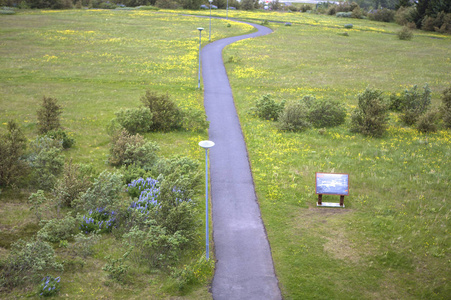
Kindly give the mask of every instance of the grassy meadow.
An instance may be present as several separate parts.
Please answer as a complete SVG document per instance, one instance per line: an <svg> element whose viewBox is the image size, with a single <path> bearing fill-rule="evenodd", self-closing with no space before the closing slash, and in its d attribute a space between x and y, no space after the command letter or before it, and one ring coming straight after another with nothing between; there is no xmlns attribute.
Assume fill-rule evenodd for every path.
<svg viewBox="0 0 451 300"><path fill-rule="evenodd" d="M369 87L380 89L388 97L390 93L400 93L416 84L421 87L427 82L432 90L432 107L438 107L443 90L451 85L451 37L416 31L412 41L400 41L395 34L400 27L392 24L305 14L261 14L255 18L282 22L270 24L273 34L256 39L241 41L228 47L223 54L247 144L259 201L272 250L276 271L284 297L288 299L447 299L451 292L450 277L450 222L451 134L449 130L426 135L402 125L397 114L391 113L387 134L379 139L366 137L349 132L349 116L347 124L326 130L311 129L301 133L280 132L274 122L260 120L251 114L251 109L262 95L270 94L277 100L297 100L306 95L341 101L347 105L349 114L357 104L357 94ZM316 208L315 172L350 173L350 195L345 197L345 209ZM323 196L323 202L339 202L339 196ZM346 23L354 23L353 29L342 28ZM288 20L293 26L283 26Z"/></svg>
<svg viewBox="0 0 451 300"><path fill-rule="evenodd" d="M432 106L439 106L441 92L451 85L451 37L425 32L416 32L412 41L399 41L395 34L399 25L310 14L229 11L229 17L258 22L269 20L274 33L254 39L241 41L226 48L223 55L247 144L262 214L271 246L276 272L285 299L447 299L451 293L450 221L451 135L449 130L425 135L402 125L397 114L391 113L388 134L377 140L349 132L349 124L326 130L311 129L301 133L280 132L272 121L262 121L249 113L261 95L270 94L278 100L294 100L306 95L343 101L350 112L357 105L357 95L368 86L382 90L385 94L400 93L416 84L421 87L427 82L432 90ZM65 151L65 156L77 162L91 163L98 172L106 168L110 138L106 132L106 126L120 108L136 107L146 90L169 93L181 108L203 110L202 91L197 90L197 73L198 27L208 28L209 20L161 12L133 11L71 10L67 11L33 11L0 17L0 128L4 129L9 118L19 120L30 141L36 136L36 110L43 96L56 97L63 105L62 125L76 140L75 147ZM62 274L64 281L60 295L75 299L168 298L172 295L165 287L165 274L153 273L136 266L131 269L125 285L106 283L103 270L104 256L119 253L113 237L105 235L96 249L96 255L82 268L76 266ZM29 236L38 230L26 201L30 191L8 190L0 194L0 240ZM315 172L350 173L350 195L345 197L345 209L317 208L314 181ZM187 131L152 133L145 136L161 145L160 156L180 154L201 160L203 152L198 149L197 142L208 137L207 132ZM212 19L212 40L253 31L250 26L229 21ZM193 299L207 299L211 297L205 284L184 297ZM32 295L32 289L17 289L2 298ZM322 201L338 202L338 196L325 196ZM204 30L202 42L208 44L208 31ZM9 250L2 245L0 255L5 256ZM344 29L343 24L354 23L353 29ZM208 15L209 11L184 12ZM215 11L214 15L225 16L225 11ZM56 251L64 258L64 248Z"/></svg>
<svg viewBox="0 0 451 300"><path fill-rule="evenodd" d="M160 12L136 11L80 10L63 11L20 11L17 15L0 16L0 131L5 131L8 120L13 119L18 120L29 141L37 137L37 110L44 96L56 98L63 107L61 124L76 143L74 147L64 151L67 162L70 158L75 163L91 164L99 174L103 169L113 169L107 163L110 139L106 129L115 112L122 108L134 108L140 105L140 98L148 90L160 93L168 93L182 110L191 110L203 112L203 92L197 89L199 34L198 27L209 28L209 19L178 16ZM105 234L96 248L94 257L87 259L84 267L72 259L65 249L55 246L59 259L71 261L63 274L61 295L74 299L148 299L164 299L180 293L168 287L166 278L169 271L155 272L134 264L130 270L125 285L110 284L102 270L107 255L120 256L125 251L111 235ZM0 256L5 259L10 244L18 239L32 236L39 228L27 200L31 190L18 189L4 189L0 195ZM167 133L148 133L145 137L159 144L159 157L187 156L203 162L204 155L197 142L208 138L207 131L180 130ZM214 31L211 40L253 32L253 27L243 24L236 24L227 28L227 21L213 20ZM180 267L204 254L204 227L200 227L198 243L182 260ZM193 299L211 298L206 285L194 289L185 297ZM17 289L8 294L0 294L1 299L35 294L35 289ZM202 42L204 46L208 41L208 32L204 30ZM205 198L201 195L196 195L200 200Z"/></svg>

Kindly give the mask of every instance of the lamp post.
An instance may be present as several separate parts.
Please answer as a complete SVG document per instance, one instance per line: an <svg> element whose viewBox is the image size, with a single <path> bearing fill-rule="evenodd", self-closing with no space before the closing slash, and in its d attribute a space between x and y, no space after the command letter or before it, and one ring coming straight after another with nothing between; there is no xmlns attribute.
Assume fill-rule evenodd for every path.
<svg viewBox="0 0 451 300"><path fill-rule="evenodd" d="M206 259L209 260L209 228L208 221L209 217L208 202L208 149L214 146L215 144L214 142L208 140L199 142L199 146L205 149L206 163L206 172L205 170L206 181L205 186L206 184Z"/></svg>
<svg viewBox="0 0 451 300"><path fill-rule="evenodd" d="M200 81L201 59L201 31L204 29L200 27L196 29L200 30L199 31L199 51L198 66L199 64L198 69L198 89L200 89Z"/></svg>
<svg viewBox="0 0 451 300"><path fill-rule="evenodd" d="M213 0L209 0L210 6L210 21L209 36L209 40L211 43L211 8Z"/></svg>
<svg viewBox="0 0 451 300"><path fill-rule="evenodd" d="M228 12L229 4L228 6L229 1L227 0L227 4L226 15L226 20L228 20Z"/></svg>

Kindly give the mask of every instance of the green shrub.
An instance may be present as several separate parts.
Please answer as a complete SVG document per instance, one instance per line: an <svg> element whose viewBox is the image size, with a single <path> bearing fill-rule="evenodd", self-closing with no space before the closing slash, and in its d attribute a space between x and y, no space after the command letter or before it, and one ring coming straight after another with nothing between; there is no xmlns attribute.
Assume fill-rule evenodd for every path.
<svg viewBox="0 0 451 300"><path fill-rule="evenodd" d="M421 23L421 28L422 30L431 31L435 31L443 33L451 33L451 13L439 12L435 17L431 15L424 18Z"/></svg>
<svg viewBox="0 0 451 300"><path fill-rule="evenodd" d="M390 22L394 21L395 11L385 8L380 8L382 9L372 10L368 13L368 17L370 20L377 21L386 22Z"/></svg>
<svg viewBox="0 0 451 300"><path fill-rule="evenodd" d="M301 131L306 129L311 126L308 115L309 114L308 107L305 102L297 101L292 102L288 102L285 106L283 111L279 117L278 124L279 129L283 130L294 131Z"/></svg>
<svg viewBox="0 0 451 300"><path fill-rule="evenodd" d="M300 11L304 12L304 13L308 11L311 11L312 10L312 6L309 4L302 4L300 8Z"/></svg>
<svg viewBox="0 0 451 300"><path fill-rule="evenodd" d="M140 108L126 109L122 109L115 113L117 122L131 134L149 132L152 128L153 121L152 120L153 116L149 108L145 107Z"/></svg>
<svg viewBox="0 0 451 300"><path fill-rule="evenodd" d="M400 112L402 111L403 103L403 97L394 93L392 93L389 98L387 105L389 110L392 111Z"/></svg>
<svg viewBox="0 0 451 300"><path fill-rule="evenodd" d="M128 271L129 267L129 266L125 264L125 261L129 255L131 251L131 249L130 249L121 257L117 259L114 259L109 256L106 257L107 262L108 261L102 269L108 273L108 278L109 278L118 282L123 282L125 276Z"/></svg>
<svg viewBox="0 0 451 300"><path fill-rule="evenodd" d="M168 131L173 129L177 129L181 127L182 115L180 110L172 100L170 99L168 94L164 94L160 95L154 92L146 91L146 95L141 98L141 102L143 103L145 107L149 108L152 115L152 130L159 131Z"/></svg>
<svg viewBox="0 0 451 300"><path fill-rule="evenodd" d="M46 137L38 137L32 142L31 147L32 152L28 158L28 162L32 170L31 179L31 184L39 189L45 190L49 190L53 188L57 180L57 176L61 174L64 164L64 157L61 153L62 149L61 143L50 138Z"/></svg>
<svg viewBox="0 0 451 300"><path fill-rule="evenodd" d="M58 103L57 99L52 98L48 98L44 96L42 101L41 106L37 111L37 118L38 122L37 125L39 133L44 134L52 130L57 130L61 128L60 121L60 116L62 113L62 107Z"/></svg>
<svg viewBox="0 0 451 300"><path fill-rule="evenodd" d="M181 127L187 130L194 131L204 131L208 129L209 125L209 121L207 121L207 117L203 111L189 108L187 110L183 111L182 115L183 117L182 118Z"/></svg>
<svg viewBox="0 0 451 300"><path fill-rule="evenodd" d="M124 187L122 181L122 175L115 173L111 173L107 171L103 171L95 180L92 187L88 189L85 193L81 194L80 199L74 200L73 202L76 207L81 208L85 210L94 210L98 208L103 208L108 211L113 211L119 207L120 199L120 194Z"/></svg>
<svg viewBox="0 0 451 300"><path fill-rule="evenodd" d="M150 169L155 163L157 159L156 152L160 149L154 142L146 141L140 134L133 135L129 134L126 130L122 130L113 136L110 152L109 162L114 166L120 166L124 165L128 166L133 164L146 170Z"/></svg>
<svg viewBox="0 0 451 300"><path fill-rule="evenodd" d="M56 140L60 141L63 148L65 149L70 148L75 144L75 140L71 137L67 135L65 131L61 129L57 129L59 130L53 130L49 131L44 135L46 136L55 140Z"/></svg>
<svg viewBox="0 0 451 300"><path fill-rule="evenodd" d="M203 253L198 259L193 261L184 267L179 269L173 268L170 275L175 282L176 288L184 294L188 292L191 288L201 284L204 284L208 282L212 276L214 271L214 260L207 260Z"/></svg>
<svg viewBox="0 0 451 300"><path fill-rule="evenodd" d="M380 91L367 88L364 92L358 95L358 108L351 114L351 131L374 137L381 137L385 133L387 125L387 109Z"/></svg>
<svg viewBox="0 0 451 300"><path fill-rule="evenodd" d="M353 17L352 14L352 12L337 12L336 15L336 17L343 18L349 18Z"/></svg>
<svg viewBox="0 0 451 300"><path fill-rule="evenodd" d="M406 89L403 96L403 101L401 119L406 125L412 126L418 121L419 117L427 111L431 103L431 91L427 84L423 88L423 92L419 91L416 84L412 89Z"/></svg>
<svg viewBox="0 0 451 300"><path fill-rule="evenodd" d="M440 108L443 117L443 121L446 128L451 129L451 86L443 91L442 100L442 104Z"/></svg>
<svg viewBox="0 0 451 300"><path fill-rule="evenodd" d="M55 253L51 245L44 241L38 239L27 242L21 239L11 245L11 250L7 258L3 263L3 267L0 274L0 286L8 289L31 282L37 282L44 276L45 272L52 270L58 271L62 271L63 268L61 264L56 261Z"/></svg>
<svg viewBox="0 0 451 300"><path fill-rule="evenodd" d="M176 174L179 176L177 180L178 180L179 188L182 188L186 191L192 191L201 184L201 173L199 170L200 165L198 161L193 160L188 157L178 156L168 159L162 159L158 160L152 172L154 178L160 177L164 179L165 178L172 174Z"/></svg>
<svg viewBox="0 0 451 300"><path fill-rule="evenodd" d="M331 127L338 126L344 123L346 116L346 108L340 103L336 101L328 100L315 100L310 106L308 116L310 123L316 128Z"/></svg>
<svg viewBox="0 0 451 300"><path fill-rule="evenodd" d="M140 178L144 178L151 177L151 171L147 170L135 165L136 164L132 164L130 165L121 167L120 172L123 176L123 180L124 184L128 184L132 182L134 180Z"/></svg>
<svg viewBox="0 0 451 300"><path fill-rule="evenodd" d="M346 24L345 23L344 28L349 29L353 28L353 24Z"/></svg>
<svg viewBox="0 0 451 300"><path fill-rule="evenodd" d="M400 25L405 26L414 21L414 15L416 12L415 8L412 6L408 7L400 7L396 12L394 18L396 23L398 23Z"/></svg>
<svg viewBox="0 0 451 300"><path fill-rule="evenodd" d="M425 133L436 132L438 128L439 115L438 111L432 110L434 111L429 111L420 116L416 124L416 127L419 132Z"/></svg>
<svg viewBox="0 0 451 300"><path fill-rule="evenodd" d="M100 239L100 235L93 233L88 235L81 233L76 234L74 237L75 242L74 243L70 248L73 253L78 256L85 258L94 254L94 250L93 247Z"/></svg>
<svg viewBox="0 0 451 300"><path fill-rule="evenodd" d="M402 29L401 29L397 31L397 35L400 40L411 40L413 37L413 33L407 26L403 26Z"/></svg>
<svg viewBox="0 0 451 300"><path fill-rule="evenodd" d="M72 164L72 160L64 166L63 177L55 184L53 192L59 206L66 206L71 207L73 201L79 198L81 193L85 192L92 184L90 180L91 179L91 175L88 168L76 164Z"/></svg>
<svg viewBox="0 0 451 300"><path fill-rule="evenodd" d="M285 102L286 101L282 101L278 103L274 100L270 94L266 94L268 95L263 95L261 98L256 101L256 106L254 109L257 116L263 119L277 121L279 117L284 108Z"/></svg>
<svg viewBox="0 0 451 300"><path fill-rule="evenodd" d="M142 230L137 227L132 228L128 233L124 234L123 239L126 245L133 247L132 255L131 258L140 263L146 263L151 268L160 267L165 267L176 263L180 255L181 247L182 244L186 243L186 239L179 231L171 235L164 227L156 225L155 222L150 221L146 229Z"/></svg>
<svg viewBox="0 0 451 300"><path fill-rule="evenodd" d="M28 201L31 204L30 211L33 211L39 223L43 218L45 216L47 216L46 212L48 212L48 201L43 190L39 190L35 193L33 193L29 196Z"/></svg>
<svg viewBox="0 0 451 300"><path fill-rule="evenodd" d="M27 140L17 122L13 121L8 121L7 126L7 134L0 134L0 187L8 186L17 182L19 178L23 176L27 172L26 163L21 159L27 146Z"/></svg>
<svg viewBox="0 0 451 300"><path fill-rule="evenodd" d="M76 227L76 219L70 215L66 215L65 219L52 219L46 222L42 229L39 230L37 234L37 238L49 242L56 243L60 241L69 239L73 234Z"/></svg>

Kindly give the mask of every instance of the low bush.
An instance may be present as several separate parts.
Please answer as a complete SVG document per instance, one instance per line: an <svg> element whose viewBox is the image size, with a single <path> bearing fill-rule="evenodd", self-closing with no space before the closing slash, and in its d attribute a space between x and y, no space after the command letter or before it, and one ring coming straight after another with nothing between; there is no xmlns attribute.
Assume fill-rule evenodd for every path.
<svg viewBox="0 0 451 300"><path fill-rule="evenodd" d="M177 156L169 159L162 159L158 160L152 171L154 177L166 178L172 174L178 174L179 178L178 179L179 188L182 188L186 191L194 191L201 183L201 173L199 170L199 162L192 159L188 157L181 156Z"/></svg>
<svg viewBox="0 0 451 300"><path fill-rule="evenodd" d="M150 169L155 163L157 159L156 152L160 149L155 143L145 140L140 134L132 135L125 130L122 130L115 134L112 139L112 145L111 143L109 162L114 166L121 166L123 165L128 166L133 164L146 170Z"/></svg>
<svg viewBox="0 0 451 300"><path fill-rule="evenodd" d="M182 114L182 116L181 127L185 129L185 130L196 131L203 131L207 130L209 126L209 122L207 121L207 117L203 111L195 109L187 108L189 109L184 110Z"/></svg>
<svg viewBox="0 0 451 300"><path fill-rule="evenodd" d="M388 109L391 111L399 112L402 111L403 102L403 98L402 96L395 93L392 93L389 98L387 105Z"/></svg>
<svg viewBox="0 0 451 300"><path fill-rule="evenodd" d="M61 219L53 219L44 222L45 224L42 229L39 230L37 234L37 238L49 242L56 243L70 238L74 232L76 228L76 219L68 214L65 218Z"/></svg>
<svg viewBox="0 0 451 300"><path fill-rule="evenodd" d="M40 107L37 111L37 125L39 133L44 134L52 130L57 130L61 128L60 121L60 116L62 113L62 107L58 103L57 99L52 98L48 98L44 96Z"/></svg>
<svg viewBox="0 0 451 300"><path fill-rule="evenodd" d="M70 248L73 253L78 256L85 258L94 254L94 251L93 246L100 240L100 236L98 234L94 233L88 235L81 233L76 234L74 237L75 242L71 246Z"/></svg>
<svg viewBox="0 0 451 300"><path fill-rule="evenodd" d="M204 284L212 277L214 269L214 261L206 259L205 255L202 254L198 259L193 261L189 264L179 269L173 268L170 275L173 280L175 285L177 289L183 293L186 293L193 287L200 284Z"/></svg>
<svg viewBox="0 0 451 300"><path fill-rule="evenodd" d="M37 239L26 242L26 241L20 239L11 246L11 250L7 258L3 263L3 267L0 273L0 286L9 289L31 282L37 283L48 271L62 271L63 268L61 264L56 261L55 253L51 245L44 241Z"/></svg>
<svg viewBox="0 0 451 300"><path fill-rule="evenodd" d="M38 222L39 222L44 218L48 219L49 215L49 202L43 190L39 190L35 193L33 193L29 196L28 201L31 205L30 210L31 212L32 210L36 217Z"/></svg>
<svg viewBox="0 0 451 300"><path fill-rule="evenodd" d="M410 22L414 22L415 18L416 9L412 6L408 7L400 7L396 12L394 18L396 23L403 26L407 26Z"/></svg>
<svg viewBox="0 0 451 300"><path fill-rule="evenodd" d="M57 180L57 176L59 176L63 170L64 162L64 156L61 154L62 148L61 142L52 139L44 136L42 137L37 137L31 144L31 149L32 151L27 160L32 171L30 183L39 189L48 191L53 188Z"/></svg>
<svg viewBox="0 0 451 300"><path fill-rule="evenodd" d="M63 176L60 180L58 180L54 187L53 193L56 199L59 206L66 206L71 207L73 201L79 198L82 193L92 186L91 177L89 166L73 164L71 160L70 162L64 165Z"/></svg>
<svg viewBox="0 0 451 300"><path fill-rule="evenodd" d="M263 119L277 121L279 117L284 108L285 102L286 101L282 101L278 103L274 100L270 94L266 94L268 95L263 95L261 98L256 101L256 107L254 108L255 114L259 117Z"/></svg>
<svg viewBox="0 0 451 300"><path fill-rule="evenodd" d="M368 17L370 20L377 21L386 22L390 22L394 21L395 11L385 8L380 8L382 9L372 10L368 12Z"/></svg>
<svg viewBox="0 0 451 300"><path fill-rule="evenodd" d="M279 129L283 130L292 131L302 131L310 127L311 125L308 114L309 114L308 107L305 103L306 102L296 101L286 103L284 109L279 118L278 125Z"/></svg>
<svg viewBox="0 0 451 300"><path fill-rule="evenodd" d="M384 100L380 91L367 88L364 92L358 95L358 108L351 114L351 131L361 133L361 134L376 137L381 137L385 133L388 119L387 114L387 109Z"/></svg>
<svg viewBox="0 0 451 300"><path fill-rule="evenodd" d="M443 121L446 128L451 129L451 86L443 91L442 100L442 104L440 108L443 117Z"/></svg>
<svg viewBox="0 0 451 300"><path fill-rule="evenodd" d="M439 12L436 17L431 16L427 16L422 20L421 24L421 28L422 30L431 31L436 31L442 33L451 33L451 13Z"/></svg>
<svg viewBox="0 0 451 300"><path fill-rule="evenodd" d="M413 33L407 26L403 26L400 30L397 31L397 35L400 40L411 40L413 37Z"/></svg>
<svg viewBox="0 0 451 300"><path fill-rule="evenodd" d="M44 135L55 140L60 141L61 144L64 149L66 149L70 148L75 144L75 140L71 137L67 135L65 131L61 129L56 129L58 130L51 130L49 131Z"/></svg>
<svg viewBox="0 0 451 300"><path fill-rule="evenodd" d="M439 116L439 112L435 110L431 110L421 115L416 123L416 127L419 132L425 133L436 132L438 128Z"/></svg>
<svg viewBox="0 0 451 300"><path fill-rule="evenodd" d="M126 109L122 109L115 113L116 117L116 121L131 134L144 133L150 131L152 128L153 120L152 122L153 115L148 107L141 107L140 108Z"/></svg>
<svg viewBox="0 0 451 300"><path fill-rule="evenodd" d="M349 18L353 17L352 14L352 12L337 12L336 15L336 17Z"/></svg>
<svg viewBox="0 0 451 300"><path fill-rule="evenodd" d="M27 140L17 122L13 121L8 121L7 126L7 132L0 135L0 187L8 186L16 182L27 173L27 166L25 162L22 158L24 154L27 144Z"/></svg>
<svg viewBox="0 0 451 300"><path fill-rule="evenodd" d="M79 199L72 202L77 208L81 208L85 210L94 210L98 208L103 208L108 211L113 211L119 207L120 207L120 201L121 197L120 194L123 189L122 175L115 173L111 173L107 171L103 171L95 180L92 187L82 194Z"/></svg>
<svg viewBox="0 0 451 300"><path fill-rule="evenodd" d="M148 228L142 230L136 227L132 228L128 233L124 234L123 238L126 245L133 247L132 255L131 257L137 262L146 264L151 268L160 267L166 267L174 264L177 262L180 255L181 245L186 243L186 239L179 231L171 234L162 226L158 226L155 222L150 221L148 224Z"/></svg>
<svg viewBox="0 0 451 300"><path fill-rule="evenodd" d="M152 130L159 131L168 131L173 129L177 129L181 127L182 117L181 111L171 99L170 99L168 94L162 94L160 95L154 92L146 91L146 93L141 99L142 104L149 109L152 114Z"/></svg>
<svg viewBox="0 0 451 300"><path fill-rule="evenodd" d="M309 107L308 118L310 122L315 128L332 127L341 125L345 122L346 114L346 108L342 104L337 101L327 100L316 100L311 103Z"/></svg>
<svg viewBox="0 0 451 300"><path fill-rule="evenodd" d="M312 10L312 6L309 4L302 4L300 8L300 11L306 13L304 12L310 11Z"/></svg>
<svg viewBox="0 0 451 300"><path fill-rule="evenodd" d="M103 268L101 269L108 273L108 278L118 282L121 283L123 282L126 274L128 271L129 267L130 266L125 264L125 261L130 254L131 250L130 248L123 256L117 259L114 259L109 256L106 257L107 262Z"/></svg>
<svg viewBox="0 0 451 300"><path fill-rule="evenodd" d="M120 168L120 172L123 176L123 180L124 184L128 184L135 180L139 178L144 178L151 177L151 171L149 170L145 170L142 168L133 164L127 166L123 166Z"/></svg>
<svg viewBox="0 0 451 300"><path fill-rule="evenodd" d="M419 117L427 111L431 103L431 91L427 84L423 88L423 92L420 92L416 84L411 89L407 89L404 91L403 98L401 119L406 125L411 126L415 124L418 121Z"/></svg>

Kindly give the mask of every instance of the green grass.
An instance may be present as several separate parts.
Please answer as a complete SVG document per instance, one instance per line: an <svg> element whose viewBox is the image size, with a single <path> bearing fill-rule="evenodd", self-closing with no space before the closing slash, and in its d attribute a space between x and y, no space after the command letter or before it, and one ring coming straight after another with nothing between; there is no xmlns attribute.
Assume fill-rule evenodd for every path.
<svg viewBox="0 0 451 300"><path fill-rule="evenodd" d="M400 93L416 84L422 86L427 82L432 89L433 107L439 106L441 92L451 85L450 71L451 41L450 36L429 36L423 32L416 32L412 41L400 41L394 34L400 26L361 20L344 20L332 17L303 14L268 14L267 19L294 22L291 28L272 22L273 34L256 39L242 41L225 48L224 61L230 57L239 58L226 65L247 144L259 201L282 291L286 299L447 299L451 291L450 278L450 222L451 134L449 130L427 135L402 126L396 114L391 114L388 132L382 139L373 139L350 133L348 124L321 132L314 128L302 133L279 132L273 122L256 119L249 110L262 95L269 93L277 100L295 100L309 94L319 98L339 100L347 105L349 114L357 104L357 94L368 86L382 90L387 97L391 92ZM350 173L350 195L345 198L345 209L316 208L315 172ZM324 202L339 202L339 196L326 196ZM343 29L341 22L354 22L352 30ZM318 24L311 24L316 17Z"/></svg>
<svg viewBox="0 0 451 300"><path fill-rule="evenodd" d="M449 36L416 31L412 41L401 41L396 37L397 25L308 14L229 11L229 16L258 22L265 20L282 22L269 24L276 31L268 36L239 42L227 48L224 55L243 129L246 138L259 200L281 288L286 299L446 299L450 293L449 216L451 134L447 130L426 136L401 125L396 114L392 114L388 134L379 140L349 133L347 124L321 133L314 129L301 133L279 132L272 122L257 120L247 113L261 95L271 93L277 99L299 99L306 94L343 101L350 111L357 103L356 95L368 86L380 89L386 93L401 92L407 87L428 82L433 92L433 106L438 106L441 91L451 85L451 45ZM208 28L209 20L145 11L35 11L0 17L0 89L0 129L11 118L19 119L29 140L36 136L36 108L44 95L57 98L64 106L62 125L76 138L77 145L64 154L77 162L92 163L98 172L106 168L109 138L104 129L119 108L136 107L147 89L169 93L182 108L203 109L202 92L197 90L197 71L198 27ZM124 284L110 283L102 269L106 255L118 256L125 252L112 236L105 235L96 250L96 255L82 264L74 259L62 248L57 249L59 259L67 261L60 295L76 299L113 298L168 298L177 293L169 286L166 272L150 272L136 265L132 266ZM29 236L36 228L27 203L29 191L7 190L0 195L0 232L2 241ZM346 209L317 209L314 185L314 172L342 172L350 174L350 196L345 198ZM203 160L197 142L207 137L207 132L180 132L146 134L161 146L160 156L180 154ZM213 39L250 32L250 27L213 19ZM210 297L207 286L200 286L184 297L205 300ZM13 298L33 294L32 289L18 289L0 298ZM201 254L194 250L182 263ZM338 202L338 197L328 196L323 201ZM0 256L6 257L8 250L1 245ZM354 24L353 30L342 27L350 21ZM225 17L225 10L214 13ZM291 22L292 27L283 26L283 22ZM208 42L204 31L203 44Z"/></svg>
<svg viewBox="0 0 451 300"><path fill-rule="evenodd" d="M64 151L67 160L92 164L97 172L112 168L107 164L110 138L106 131L106 127L119 109L139 106L141 97L149 90L168 94L183 110L190 109L203 111L203 91L197 89L197 75L199 40L198 27L209 28L209 19L186 17L147 11L69 10L65 11L21 11L13 16L1 16L0 21L0 131L5 131L7 120L14 119L19 121L28 139L33 140L37 135L37 109L44 96L56 98L63 107L62 126L76 141L75 147ZM84 265L65 249L56 247L59 261L65 261L60 296L75 299L96 299L100 297L119 299L165 299L180 294L168 278L169 270L151 271L132 263L124 284L108 282L103 268L107 254L118 258L126 249L110 235L105 235L97 247L95 257L87 259ZM2 260L7 256L9 245L18 239L31 237L39 228L35 216L29 211L28 196L32 191L19 189L5 189L0 195L0 254ZM160 158L182 155L203 161L203 153L198 145L199 141L207 138L207 131L182 130L168 133L148 133L145 137L158 143L161 149L159 153ZM228 28L226 21L212 20L215 30L211 40L252 32L252 26L241 24ZM181 259L179 268L203 255L203 226L194 245ZM203 283L187 290L186 299L211 299L207 283ZM0 299L13 298L34 294L33 286L0 293ZM204 31L202 41L204 46L209 40ZM195 197L202 200L202 194Z"/></svg>

